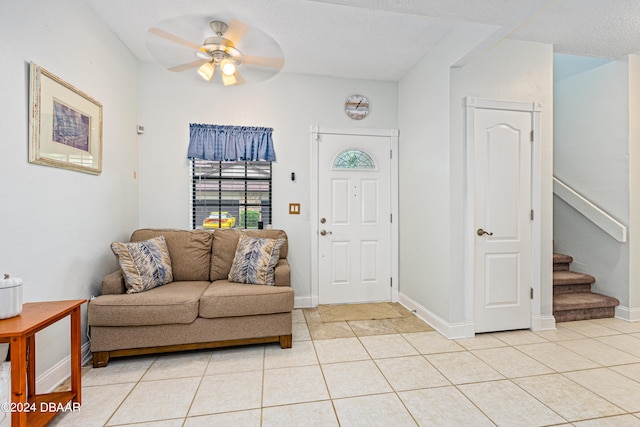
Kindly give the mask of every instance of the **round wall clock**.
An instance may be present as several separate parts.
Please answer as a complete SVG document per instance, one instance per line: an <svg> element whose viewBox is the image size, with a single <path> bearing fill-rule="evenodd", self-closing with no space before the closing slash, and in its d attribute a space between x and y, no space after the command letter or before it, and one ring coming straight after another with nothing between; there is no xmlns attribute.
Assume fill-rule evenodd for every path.
<svg viewBox="0 0 640 427"><path fill-rule="evenodd" d="M345 111L348 116L352 119L356 120L360 120L364 118L368 114L369 110L369 101L365 96L356 94L348 97L345 103Z"/></svg>

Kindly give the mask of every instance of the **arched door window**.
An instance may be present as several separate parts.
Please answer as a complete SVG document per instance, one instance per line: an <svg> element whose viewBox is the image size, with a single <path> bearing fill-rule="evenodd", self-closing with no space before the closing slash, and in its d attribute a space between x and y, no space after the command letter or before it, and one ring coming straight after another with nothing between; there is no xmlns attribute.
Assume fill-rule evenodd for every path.
<svg viewBox="0 0 640 427"><path fill-rule="evenodd" d="M334 169L376 169L376 164L370 155L365 152L358 149L347 149L339 154L334 161L333 166Z"/></svg>

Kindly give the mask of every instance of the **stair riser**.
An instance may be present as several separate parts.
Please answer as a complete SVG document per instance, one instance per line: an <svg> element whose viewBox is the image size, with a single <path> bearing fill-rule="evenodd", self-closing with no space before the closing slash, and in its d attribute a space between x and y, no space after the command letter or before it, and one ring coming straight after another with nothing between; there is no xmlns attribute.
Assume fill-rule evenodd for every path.
<svg viewBox="0 0 640 427"><path fill-rule="evenodd" d="M565 264L561 263L555 264L554 262L553 271L569 271L570 267L569 264Z"/></svg>
<svg viewBox="0 0 640 427"><path fill-rule="evenodd" d="M567 293L583 292L587 292L591 291L591 284L568 284L566 285L553 285L553 294L555 295Z"/></svg>
<svg viewBox="0 0 640 427"><path fill-rule="evenodd" d="M604 307L600 308L581 309L561 311L555 311L554 316L557 323L564 322L583 320L606 318L610 318L615 316L615 307Z"/></svg>

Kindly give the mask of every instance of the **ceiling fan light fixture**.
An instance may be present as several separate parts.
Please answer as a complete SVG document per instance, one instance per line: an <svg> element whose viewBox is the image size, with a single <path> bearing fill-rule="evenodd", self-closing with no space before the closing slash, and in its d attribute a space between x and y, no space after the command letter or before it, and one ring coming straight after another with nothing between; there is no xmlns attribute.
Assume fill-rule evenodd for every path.
<svg viewBox="0 0 640 427"><path fill-rule="evenodd" d="M226 58L221 61L220 65L223 75L229 76L233 76L235 74L236 70L236 65L231 59L227 58Z"/></svg>
<svg viewBox="0 0 640 427"><path fill-rule="evenodd" d="M237 80L235 76L233 75L229 75L222 73L222 77L224 86L226 86L235 85L237 82Z"/></svg>
<svg viewBox="0 0 640 427"><path fill-rule="evenodd" d="M215 67L212 62L207 62L203 64L198 68L198 74L204 79L208 81L210 81L213 76L215 71Z"/></svg>

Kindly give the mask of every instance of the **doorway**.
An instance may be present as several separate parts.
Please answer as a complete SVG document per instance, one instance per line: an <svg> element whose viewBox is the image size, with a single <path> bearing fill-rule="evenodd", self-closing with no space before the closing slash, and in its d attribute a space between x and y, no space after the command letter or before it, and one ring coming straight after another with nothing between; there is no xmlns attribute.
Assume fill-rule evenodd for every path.
<svg viewBox="0 0 640 427"><path fill-rule="evenodd" d="M539 251L533 250L540 238L535 219L534 186L536 179L533 164L536 147L535 140L538 110L530 103L467 99L467 214L466 240L467 250L467 308L472 310L475 332L484 332L521 329L529 329L532 324L532 303L535 265L539 265Z"/></svg>
<svg viewBox="0 0 640 427"><path fill-rule="evenodd" d="M312 207L312 300L318 301L313 305L397 301L397 256L397 215L394 223L394 215L397 211L397 131L361 129L353 130L320 128L315 126L312 130L313 163L312 174L312 199L316 205Z"/></svg>

